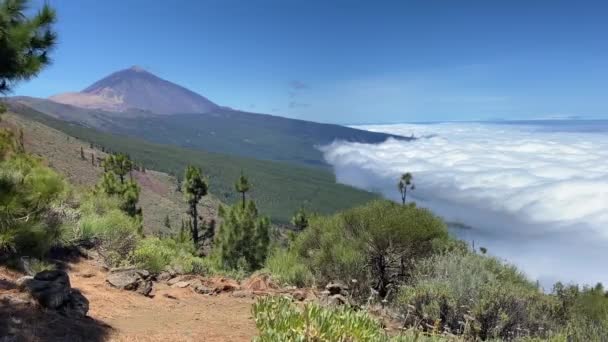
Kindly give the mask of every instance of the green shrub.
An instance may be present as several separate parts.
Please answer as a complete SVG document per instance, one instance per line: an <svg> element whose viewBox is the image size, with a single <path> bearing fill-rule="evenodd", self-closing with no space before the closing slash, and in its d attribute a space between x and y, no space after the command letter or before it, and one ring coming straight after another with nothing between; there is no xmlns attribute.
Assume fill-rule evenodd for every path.
<svg viewBox="0 0 608 342"><path fill-rule="evenodd" d="M268 254L270 239L270 222L268 218L259 215L256 205L253 201L249 200L241 204L237 204L226 208L220 207L219 214L222 219L217 236L214 256L220 263L221 267L228 270L241 268L247 271L254 271L263 266Z"/></svg>
<svg viewBox="0 0 608 342"><path fill-rule="evenodd" d="M428 337L413 331L408 331L398 336L390 336L385 333L379 322L364 311L355 311L347 307L333 308L325 308L315 304L308 304L303 307L296 306L289 299L282 297L267 297L259 299L252 307L254 317L259 334L254 340L259 342L290 341L318 341L339 342L343 341L396 342L417 342L448 341L438 336L434 337Z"/></svg>
<svg viewBox="0 0 608 342"><path fill-rule="evenodd" d="M307 267L297 254L293 253L281 248L276 248L271 254L266 263L266 269L281 283L287 285L294 285L299 287L310 286L312 285L314 280L312 272Z"/></svg>
<svg viewBox="0 0 608 342"><path fill-rule="evenodd" d="M516 337L535 336L546 337L556 332L559 327L555 320L558 304L555 299L542 293L519 272L512 266L504 264L497 259L472 253L456 250L451 252L435 255L419 262L408 285L404 286L400 290L398 300L402 307L403 314L408 317L407 324L420 327L437 326L456 334L462 334L470 338L496 338L511 339Z"/></svg>
<svg viewBox="0 0 608 342"><path fill-rule="evenodd" d="M448 234L443 222L427 210L418 208L412 205L402 206L390 201L373 201L364 206L356 208L328 217L314 217L310 219L309 225L294 241L290 252L297 255L296 260L302 261L313 274L315 278L322 283L337 279L350 284L352 279L357 279L353 294L358 297L367 296L370 287L376 289L383 298L392 284L407 279L414 263L419 259L428 255L448 241Z"/></svg>
<svg viewBox="0 0 608 342"><path fill-rule="evenodd" d="M69 189L62 177L46 166L37 158L22 151L14 141L14 136L7 131L0 129L0 255L18 254L33 255L37 257L43 257L51 247L59 242L59 223L52 215L52 205L64 199Z"/></svg>
<svg viewBox="0 0 608 342"><path fill-rule="evenodd" d="M91 203L85 202L80 220L75 224L64 227L63 238L68 243L75 243L85 241L93 242L104 259L109 266L118 266L127 262L129 256L134 249L139 239L139 221L127 215L117 207L111 208L110 204L115 202L111 200L96 199Z"/></svg>
<svg viewBox="0 0 608 342"><path fill-rule="evenodd" d="M180 242L172 238L166 238L162 239L155 237L150 237L141 240L137 246L133 253L133 261L138 265L154 273L158 273L169 266L181 273L204 273L207 267L206 263L200 258L194 256L194 249L191 241Z"/></svg>

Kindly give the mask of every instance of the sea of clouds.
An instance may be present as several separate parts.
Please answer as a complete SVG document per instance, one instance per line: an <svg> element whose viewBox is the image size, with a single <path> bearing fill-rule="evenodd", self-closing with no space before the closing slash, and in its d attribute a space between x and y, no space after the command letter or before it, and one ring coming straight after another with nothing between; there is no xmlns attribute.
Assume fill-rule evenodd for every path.
<svg viewBox="0 0 608 342"><path fill-rule="evenodd" d="M517 265L531 278L539 281L548 290L556 280L592 284L601 281L608 284L608 260L608 124L604 122L581 124L573 121L570 125L565 122L549 122L528 124L470 123L412 124L356 126L361 129L418 137L413 142L390 139L380 144L368 144L337 142L322 148L326 160L333 165L338 182L365 189L380 192L388 198L400 200L396 185L401 172L411 172L414 176L415 189L410 197L421 206L430 208L450 223L452 233L476 245L488 248L490 253Z"/></svg>

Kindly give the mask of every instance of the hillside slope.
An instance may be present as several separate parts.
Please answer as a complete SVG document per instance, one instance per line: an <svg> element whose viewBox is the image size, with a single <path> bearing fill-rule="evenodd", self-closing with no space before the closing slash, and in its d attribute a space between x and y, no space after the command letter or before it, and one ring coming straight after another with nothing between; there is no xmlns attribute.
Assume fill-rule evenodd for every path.
<svg viewBox="0 0 608 342"><path fill-rule="evenodd" d="M78 187L89 188L96 185L104 170L98 165L93 166L90 159L92 153L96 158L103 158L107 155L96 148L91 148L90 144L70 137L64 133L37 122L29 120L17 115L5 114L1 125L10 125L23 130L26 150L47 160L50 166L63 175L73 184ZM165 173L149 170L144 173L137 171L131 172L141 188L139 205L142 208L146 233L167 232L165 225L165 216L169 217L172 228L179 228L182 218L186 218L185 214L187 206L180 193L175 191L176 187L175 178ZM204 217L211 218L216 217L219 201L211 194L204 198L199 209ZM82 147L86 159L82 160L79 153Z"/></svg>
<svg viewBox="0 0 608 342"><path fill-rule="evenodd" d="M23 119L37 121L43 131L47 125L66 134L113 151L128 153L135 160L148 168L176 175L182 175L185 165L192 164L200 166L209 178L211 192L222 202L232 203L238 200L233 187L234 182L243 170L248 176L254 187L250 194L258 202L261 213L268 215L277 223L286 223L297 209L302 206L320 213L330 213L364 203L379 196L374 194L336 183L334 175L328 170L316 168L297 166L285 163L258 160L152 143L142 140L102 132L76 124L54 119L25 106L15 116ZM58 151L71 150L70 156L80 163L80 144L69 147L54 148ZM53 154L46 157L53 163L58 163ZM55 145L40 143L47 149ZM88 161L82 161L82 167L90 165ZM57 140L66 141L65 135ZM84 147L90 148L87 142Z"/></svg>
<svg viewBox="0 0 608 342"><path fill-rule="evenodd" d="M408 140L407 138L381 133L371 132L333 124L324 124L269 115L245 112L224 108L217 108L204 114L185 114L159 115L146 111L133 109L118 113L96 109L82 108L43 99L28 97L14 97L9 99L9 103L15 112L27 111L27 107L52 117L113 133L125 134L163 144L169 144L219 153L229 154L252 158L287 162L300 165L328 167L318 147L339 140L366 143L380 143L389 138Z"/></svg>

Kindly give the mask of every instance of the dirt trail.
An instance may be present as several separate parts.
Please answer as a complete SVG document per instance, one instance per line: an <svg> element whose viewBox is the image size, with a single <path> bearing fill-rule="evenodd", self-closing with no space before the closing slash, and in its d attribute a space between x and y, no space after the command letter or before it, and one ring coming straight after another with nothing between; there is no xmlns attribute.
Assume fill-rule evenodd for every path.
<svg viewBox="0 0 608 342"><path fill-rule="evenodd" d="M156 284L156 295L152 299L132 292L120 290L110 287L105 281L105 272L87 260L70 265L69 273L72 287L81 290L90 302L89 316L95 321L108 326L109 334L101 339L108 341L250 341L256 332L255 325L251 315L251 306L254 300L250 298L237 298L227 294L212 296L197 294L189 288L173 288L163 284ZM5 277L16 278L15 274L9 275L4 272L0 272ZM3 290L0 286L0 295Z"/></svg>

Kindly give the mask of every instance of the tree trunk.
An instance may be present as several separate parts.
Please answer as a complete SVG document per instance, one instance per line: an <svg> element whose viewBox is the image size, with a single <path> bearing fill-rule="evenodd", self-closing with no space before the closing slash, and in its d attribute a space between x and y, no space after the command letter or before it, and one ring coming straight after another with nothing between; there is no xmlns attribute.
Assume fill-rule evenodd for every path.
<svg viewBox="0 0 608 342"><path fill-rule="evenodd" d="M373 258L374 269L377 282L375 288L381 298L383 298L387 295L389 282L388 280L386 266L387 268L384 255L380 254Z"/></svg>
<svg viewBox="0 0 608 342"><path fill-rule="evenodd" d="M242 208L245 209L245 192L242 192Z"/></svg>
<svg viewBox="0 0 608 342"><path fill-rule="evenodd" d="M191 206L191 212L192 218L193 218L191 231L193 243L195 248L195 252L198 248L199 241L198 222L198 217L197 208L196 204L195 204Z"/></svg>

